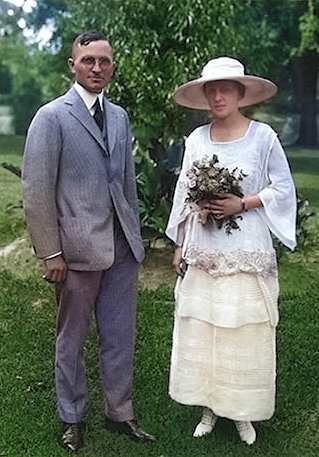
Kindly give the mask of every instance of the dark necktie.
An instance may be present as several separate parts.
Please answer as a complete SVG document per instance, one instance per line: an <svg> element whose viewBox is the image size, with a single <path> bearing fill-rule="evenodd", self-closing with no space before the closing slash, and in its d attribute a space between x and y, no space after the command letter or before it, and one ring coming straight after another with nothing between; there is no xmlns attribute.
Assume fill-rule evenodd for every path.
<svg viewBox="0 0 319 457"><path fill-rule="evenodd" d="M95 104L94 103L95 111L95 112L93 116L101 131L103 130L103 113L101 109L100 102L99 104L99 100L97 97Z"/></svg>

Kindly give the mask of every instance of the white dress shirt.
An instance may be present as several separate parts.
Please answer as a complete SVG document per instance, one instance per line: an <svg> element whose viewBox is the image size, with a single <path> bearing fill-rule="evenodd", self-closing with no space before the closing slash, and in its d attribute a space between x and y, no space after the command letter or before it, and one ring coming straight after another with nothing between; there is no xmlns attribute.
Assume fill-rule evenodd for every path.
<svg viewBox="0 0 319 457"><path fill-rule="evenodd" d="M97 97L98 98L100 103L101 109L103 112L103 92L102 90L99 94L93 93L88 91L76 81L74 84L75 89L83 100L85 104L93 117L94 113L95 115L95 110L94 105L96 101Z"/></svg>

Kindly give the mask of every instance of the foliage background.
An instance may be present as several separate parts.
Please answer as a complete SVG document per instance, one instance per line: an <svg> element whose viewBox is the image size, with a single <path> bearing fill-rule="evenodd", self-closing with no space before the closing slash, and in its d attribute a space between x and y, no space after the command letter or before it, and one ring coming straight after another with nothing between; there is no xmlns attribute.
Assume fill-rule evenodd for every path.
<svg viewBox="0 0 319 457"><path fill-rule="evenodd" d="M177 86L191 79L199 77L203 66L209 59L222 55L229 55L242 61L248 73L257 74L273 80L278 84L278 95L267 103L245 110L248 116L269 121L279 133L289 117L301 120L293 125L293 132L302 146L318 148L318 127L319 9L319 0L186 0L182 1L156 0L38 0L36 8L27 13L24 7L28 0L21 0L21 7L14 8L14 15L7 14L10 3L3 1L0 5L0 103L11 103L15 116L16 132L24 135L30 120L39 105L61 94L71 86L72 80L66 64L74 38L85 30L97 29L105 33L114 48L115 72L108 90L109 98L127 109L131 120L133 134L139 199L143 236L151 240L163 236L179 165L169 170L167 152L195 127L208 120L207 113L184 109L173 102L172 95ZM42 27L54 23L54 32L51 40L43 46L38 39ZM33 41L25 37L22 31L34 32ZM22 30L21 19L27 25ZM282 120L279 124L276 117Z"/></svg>
<svg viewBox="0 0 319 457"><path fill-rule="evenodd" d="M37 7L30 13L24 13L23 4L28 0L21 0L22 8L15 8L13 17L7 15L6 1L2 2L0 10L1 32L1 71L4 78L1 94L13 97L16 113L19 96L23 96L31 114L39 104L59 95L69 87L71 80L66 64L72 42L77 35L87 29L98 29L105 33L114 48L116 71L110 86L110 97L128 110L132 123L135 136L143 146L149 146L150 139L158 139L166 147L170 142L188 133L199 120L172 102L172 95L176 87L190 79L198 77L204 64L210 59L222 55L227 55L237 58L243 62L248 73L257 74L273 79L279 85L279 96L270 104L271 108L300 112L306 118L306 114L302 112L301 102L305 95L303 80L306 76L300 71L304 57L308 59L307 71L312 79L312 100L307 98L308 111L311 106L311 117L315 118L317 87L319 44L319 0L189 0L173 2L169 0L67 0L38 0ZM55 32L50 42L40 49L37 42L37 34L43 25L54 21ZM29 29L35 32L33 45L24 38L18 19L23 19ZM24 133L30 118L21 113L17 117L17 133ZM316 129L312 129L309 139L310 143L303 146L318 146ZM31 90L34 100L26 100Z"/></svg>

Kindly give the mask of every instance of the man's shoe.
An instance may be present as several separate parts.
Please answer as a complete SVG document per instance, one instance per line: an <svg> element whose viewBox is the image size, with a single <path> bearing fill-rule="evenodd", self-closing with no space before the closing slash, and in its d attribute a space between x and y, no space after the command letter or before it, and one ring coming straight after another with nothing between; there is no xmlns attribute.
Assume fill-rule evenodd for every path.
<svg viewBox="0 0 319 457"><path fill-rule="evenodd" d="M83 445L83 441L80 426L80 424L76 423L71 424L67 423L65 423L63 428L62 443L64 447L68 450L72 452L77 452L82 445Z"/></svg>
<svg viewBox="0 0 319 457"><path fill-rule="evenodd" d="M149 434L142 429L134 419L129 421L119 422L113 421L107 418L106 421L106 428L110 431L128 435L132 439L135 441L144 442L153 442L157 439L153 435Z"/></svg>

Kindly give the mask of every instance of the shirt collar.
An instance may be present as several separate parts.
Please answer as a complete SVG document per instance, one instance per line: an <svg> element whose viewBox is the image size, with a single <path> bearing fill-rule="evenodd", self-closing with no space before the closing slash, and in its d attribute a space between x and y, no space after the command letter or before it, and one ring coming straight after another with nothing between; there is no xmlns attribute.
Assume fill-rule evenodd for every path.
<svg viewBox="0 0 319 457"><path fill-rule="evenodd" d="M103 91L97 94L88 91L76 81L75 80L74 87L75 89L83 100L87 108L90 110L92 109L94 104L95 104L97 97L99 100L102 111L103 109Z"/></svg>

